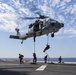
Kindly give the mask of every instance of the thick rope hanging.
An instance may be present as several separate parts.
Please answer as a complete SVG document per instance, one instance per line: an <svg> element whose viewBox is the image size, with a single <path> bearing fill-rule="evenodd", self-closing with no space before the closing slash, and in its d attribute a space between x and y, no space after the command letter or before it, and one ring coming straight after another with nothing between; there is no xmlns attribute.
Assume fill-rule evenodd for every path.
<svg viewBox="0 0 76 75"><path fill-rule="evenodd" d="M47 34L47 46L49 42L49 34Z"/></svg>
<svg viewBox="0 0 76 75"><path fill-rule="evenodd" d="M34 43L34 54L35 52L35 41Z"/></svg>
<svg viewBox="0 0 76 75"><path fill-rule="evenodd" d="M34 38L33 36L34 42L34 54L35 52L35 47L36 35L35 30L34 33Z"/></svg>

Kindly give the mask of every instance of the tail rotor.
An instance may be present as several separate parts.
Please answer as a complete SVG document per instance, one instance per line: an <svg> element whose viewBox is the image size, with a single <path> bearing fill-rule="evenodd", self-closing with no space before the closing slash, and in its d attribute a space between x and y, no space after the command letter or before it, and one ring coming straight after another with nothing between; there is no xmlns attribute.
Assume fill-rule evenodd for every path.
<svg viewBox="0 0 76 75"><path fill-rule="evenodd" d="M15 30L17 34L17 36L20 36L19 28L15 28Z"/></svg>

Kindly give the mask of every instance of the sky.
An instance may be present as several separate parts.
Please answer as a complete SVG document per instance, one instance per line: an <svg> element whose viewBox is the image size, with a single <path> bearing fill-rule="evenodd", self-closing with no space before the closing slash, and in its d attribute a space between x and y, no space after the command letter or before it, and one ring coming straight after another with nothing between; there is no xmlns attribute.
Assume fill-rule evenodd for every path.
<svg viewBox="0 0 76 75"><path fill-rule="evenodd" d="M0 0L0 58L17 58L19 53L23 54L25 58L31 58L34 56L32 55L34 51L34 45L33 38L29 38L26 40L25 40L23 44L21 44L21 40L11 39L8 37L11 35L16 35L15 28L17 28L17 26L20 30L21 34L26 33L28 30L28 25L34 22L36 20L23 20L22 17L24 18L25 17L32 17L39 16L34 12L38 12L43 15L49 16L49 18L51 18L63 23L64 23L64 28L60 29L56 34L55 32L55 36L53 39L49 33L49 40L48 44L50 45L50 49L46 51L51 59L52 58L53 58L61 56L65 58L76 58L76 0ZM45 35L39 37L38 38L37 36L35 45L36 51L35 49L38 58L42 57L42 58L46 55L43 51L43 50L45 47L47 43L47 36Z"/></svg>

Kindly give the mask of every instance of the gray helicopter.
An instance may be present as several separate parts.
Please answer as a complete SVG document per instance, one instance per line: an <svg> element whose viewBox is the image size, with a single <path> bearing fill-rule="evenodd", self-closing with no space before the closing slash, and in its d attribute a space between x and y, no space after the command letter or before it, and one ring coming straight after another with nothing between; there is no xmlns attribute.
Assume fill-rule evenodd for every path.
<svg viewBox="0 0 76 75"><path fill-rule="evenodd" d="M35 43L35 39L37 36L41 36L47 34L47 36L50 32L51 34L52 39L54 37L54 33L58 32L60 28L61 29L63 26L64 28L64 24L57 21L53 19L48 18L47 16L41 15L39 13L39 17L26 17L22 19L36 19L35 22L29 25L29 31L28 32L21 35L18 28L15 29L17 33L17 35L11 35L8 37L14 39L18 39L22 40L21 44L24 43L22 42L28 38L34 37L34 41Z"/></svg>

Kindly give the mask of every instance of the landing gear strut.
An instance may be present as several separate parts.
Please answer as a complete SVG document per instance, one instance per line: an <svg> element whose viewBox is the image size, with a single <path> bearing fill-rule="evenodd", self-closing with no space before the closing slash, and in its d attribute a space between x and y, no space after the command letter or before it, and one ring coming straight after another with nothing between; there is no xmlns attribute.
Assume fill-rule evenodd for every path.
<svg viewBox="0 0 76 75"><path fill-rule="evenodd" d="M21 44L23 44L23 40L22 39Z"/></svg>

